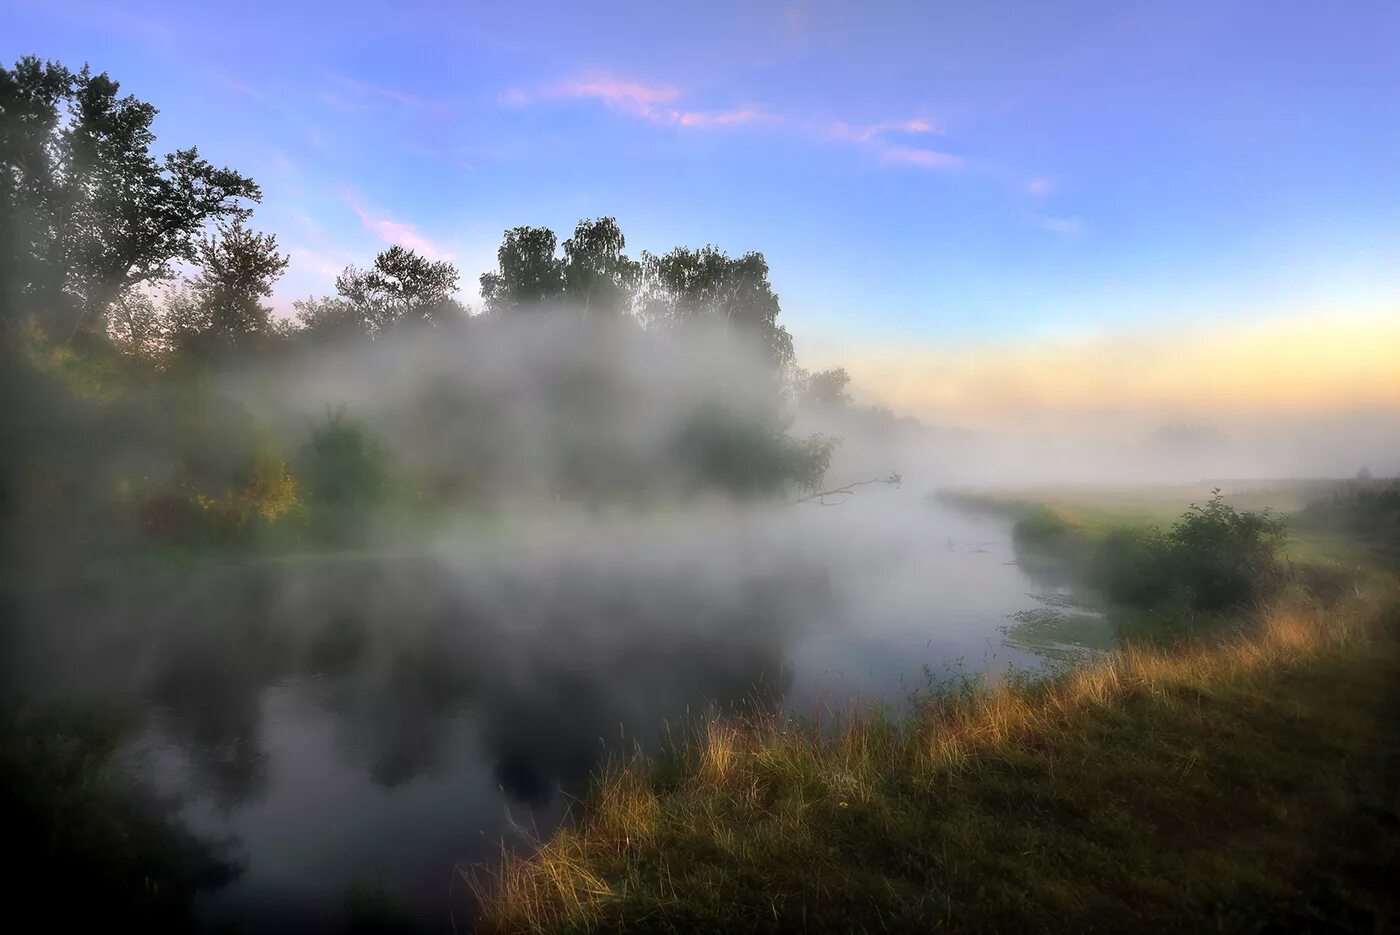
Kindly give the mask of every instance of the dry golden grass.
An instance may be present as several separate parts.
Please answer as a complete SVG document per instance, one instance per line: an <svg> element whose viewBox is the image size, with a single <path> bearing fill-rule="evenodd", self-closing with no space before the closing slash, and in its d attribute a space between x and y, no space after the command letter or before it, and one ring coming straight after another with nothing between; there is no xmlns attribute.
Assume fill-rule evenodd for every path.
<svg viewBox="0 0 1400 935"><path fill-rule="evenodd" d="M686 930L686 918L723 919L725 893L771 903L773 916L758 924L750 906L727 922L741 928L784 927L798 911L806 928L835 927L812 922L825 890L807 878L827 871L857 882L861 868L840 866L851 840L881 858L904 847L920 852L926 845L852 839L848 818L869 814L897 829L936 810L939 833L961 848L992 847L983 797L992 793L1039 801L1038 784L1064 783L1056 774L1077 759L1143 763L1135 782L1157 782L1150 738L1179 715L1194 732L1182 752L1188 771L1224 721L1211 721L1201 699L1219 695L1236 708L1278 701L1270 686L1281 672L1305 670L1312 660L1360 659L1396 618L1400 589L1395 580L1376 578L1330 606L1300 587L1291 588L1234 636L1162 647L1130 646L1049 680L964 685L922 698L907 723L895 724L879 712L853 717L838 730L819 731L786 719L712 720L676 752L668 770L637 759L601 777L576 820L525 858L508 856L476 886L486 930L509 931L636 929ZM891 910L929 919L934 911L916 896L901 896ZM1116 751L1085 745L1101 729L1125 749ZM924 853L932 872L957 873ZM1078 894L1075 905L1088 906L1099 896ZM1260 746L1260 764L1280 753ZM1132 848L1158 846L1139 834ZM1030 777L1005 777L1008 764Z"/></svg>

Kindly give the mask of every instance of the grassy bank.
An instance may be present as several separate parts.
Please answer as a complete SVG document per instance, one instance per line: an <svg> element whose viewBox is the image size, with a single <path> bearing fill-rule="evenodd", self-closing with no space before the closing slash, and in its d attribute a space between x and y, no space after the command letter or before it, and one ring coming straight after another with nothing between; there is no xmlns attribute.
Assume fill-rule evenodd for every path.
<svg viewBox="0 0 1400 935"><path fill-rule="evenodd" d="M1168 528L1190 504L1207 502L1216 488L1222 489L1224 502L1241 511L1270 511L1287 519L1289 535L1282 554L1287 561L1351 569L1360 568L1400 572L1400 542L1393 531L1400 519L1392 504L1388 511L1368 502L1358 506L1372 517L1383 512L1389 521L1387 528L1363 528L1329 521L1325 508L1339 498L1347 506L1345 495L1356 484L1346 481L1283 481L1267 482L1206 481L1182 485L1059 486L1016 489L964 489L939 492L937 498L958 507L995 513L1019 520L1050 514L1093 538L1115 533L1141 533L1154 528Z"/></svg>
<svg viewBox="0 0 1400 935"><path fill-rule="evenodd" d="M896 723L874 713L823 733L788 720L714 722L660 761L622 764L599 781L571 824L526 859L509 859L479 882L485 931L792 931L1047 930L1317 928L1383 931L1400 922L1389 884L1400 871L1400 740L1392 720L1400 677L1400 585L1374 574L1324 593L1296 579L1264 607L1236 618L1233 628L1165 646L1131 646L1048 681L948 688L925 696L907 721Z"/></svg>

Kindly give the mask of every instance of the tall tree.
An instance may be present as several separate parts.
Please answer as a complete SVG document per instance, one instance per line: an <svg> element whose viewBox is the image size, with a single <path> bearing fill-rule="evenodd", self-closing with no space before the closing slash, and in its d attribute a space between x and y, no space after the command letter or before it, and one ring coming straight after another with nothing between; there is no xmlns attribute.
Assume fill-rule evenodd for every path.
<svg viewBox="0 0 1400 935"><path fill-rule="evenodd" d="M503 242L497 252L498 269L480 276L481 291L486 311L494 313L508 313L537 307L560 299L564 292L564 264L556 255L557 237L549 228L520 226L506 231Z"/></svg>
<svg viewBox="0 0 1400 935"><path fill-rule="evenodd" d="M642 317L652 327L680 327L693 322L710 321L756 340L778 370L790 365L794 357L791 335L777 320L781 310L778 298L768 280L768 267L762 253L752 252L733 258L711 245L695 250L679 247L659 257L644 251Z"/></svg>
<svg viewBox="0 0 1400 935"><path fill-rule="evenodd" d="M585 315L596 314L620 315L628 312L640 277L641 264L624 255L625 238L613 217L601 217L591 221L586 219L579 221L572 237L562 245L565 257L563 274L565 293L570 302L580 307Z"/></svg>
<svg viewBox="0 0 1400 935"><path fill-rule="evenodd" d="M217 233L201 239L196 252L201 271L190 280L188 301L173 303L170 309L170 336L176 345L190 350L196 345L211 347L236 346L272 333L272 309L261 301L271 296L274 284L288 265L288 258L278 252L275 236L248 230L239 219L219 225Z"/></svg>
<svg viewBox="0 0 1400 935"><path fill-rule="evenodd" d="M170 277L174 260L195 261L202 231L210 221L245 218L251 210L242 202L260 200L257 184L233 170L213 166L190 147L158 158L150 152L155 108L133 96L119 97L119 85L105 73L94 75L86 66L78 73L31 56L19 59L12 70L0 66L0 279L4 299L0 321L38 312L57 336L69 337L84 329L101 329L109 305L137 284Z"/></svg>
<svg viewBox="0 0 1400 935"><path fill-rule="evenodd" d="M460 276L455 266L446 261L431 261L410 249L395 245L378 254L370 268L363 270L348 266L336 280L338 297L296 303L299 317L308 329L325 334L334 332L380 335L402 324L437 324L465 315L465 310L454 298Z"/></svg>

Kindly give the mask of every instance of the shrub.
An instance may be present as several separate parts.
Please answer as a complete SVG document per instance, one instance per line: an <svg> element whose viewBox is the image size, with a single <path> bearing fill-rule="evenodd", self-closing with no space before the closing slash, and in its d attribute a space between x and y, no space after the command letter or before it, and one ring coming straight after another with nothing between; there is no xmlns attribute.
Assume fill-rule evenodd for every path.
<svg viewBox="0 0 1400 935"><path fill-rule="evenodd" d="M1269 512L1238 511L1225 503L1218 488L1205 505L1192 504L1170 531L1114 532L1101 541L1092 572L1093 583L1118 602L1152 608L1169 599L1181 599L1196 610L1217 611L1251 605L1275 591L1283 575L1277 555L1285 539L1284 522Z"/></svg>
<svg viewBox="0 0 1400 935"><path fill-rule="evenodd" d="M315 428L305 450L303 471L311 504L312 522L319 535L333 541L343 541L355 537L361 532L371 510L383 500L387 484L387 455L362 427L339 410L328 414L323 424Z"/></svg>
<svg viewBox="0 0 1400 935"><path fill-rule="evenodd" d="M807 490L815 489L825 475L836 441L820 434L798 439L789 436L777 419L727 411L713 405L701 408L679 436L675 447L680 463L689 466L698 484L740 495L762 495L775 493L790 485Z"/></svg>
<svg viewBox="0 0 1400 935"><path fill-rule="evenodd" d="M1254 603L1274 590L1282 577L1277 555L1286 537L1285 524L1267 509L1260 512L1238 511L1225 503L1217 488L1205 506L1192 504L1167 537L1167 559L1170 576L1189 590L1194 604L1201 609L1222 609Z"/></svg>

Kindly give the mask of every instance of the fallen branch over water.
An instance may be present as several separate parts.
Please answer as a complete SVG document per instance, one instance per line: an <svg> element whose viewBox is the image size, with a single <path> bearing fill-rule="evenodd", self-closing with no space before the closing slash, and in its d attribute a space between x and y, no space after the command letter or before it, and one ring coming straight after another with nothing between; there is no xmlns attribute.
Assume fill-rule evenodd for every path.
<svg viewBox="0 0 1400 935"><path fill-rule="evenodd" d="M895 471L886 477L870 479L855 482L839 487L813 493L791 501L792 505L810 502L825 506L838 505L845 502L844 498L854 494L857 488L873 485L886 485L898 488L902 483L902 476ZM843 499L828 502L827 497L840 497Z"/></svg>

